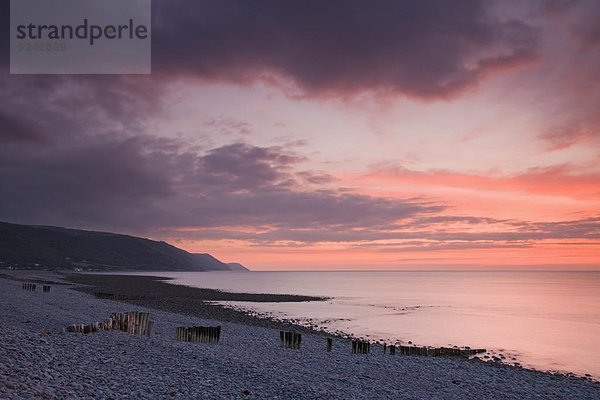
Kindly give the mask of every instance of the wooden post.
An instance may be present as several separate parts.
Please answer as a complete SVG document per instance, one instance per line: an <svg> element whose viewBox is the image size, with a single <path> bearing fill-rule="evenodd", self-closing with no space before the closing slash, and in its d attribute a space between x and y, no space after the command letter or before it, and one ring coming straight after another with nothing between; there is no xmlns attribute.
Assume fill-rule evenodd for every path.
<svg viewBox="0 0 600 400"><path fill-rule="evenodd" d="M133 311L135 312L131 312L131 319L129 323L130 323L129 332L131 334L135 334L136 328L136 322L137 312Z"/></svg>
<svg viewBox="0 0 600 400"><path fill-rule="evenodd" d="M327 338L327 352L331 352L332 350L333 339L331 338Z"/></svg>
<svg viewBox="0 0 600 400"><path fill-rule="evenodd" d="M148 321L147 330L147 336L153 336L154 330L154 322L152 321Z"/></svg>
<svg viewBox="0 0 600 400"><path fill-rule="evenodd" d="M139 334L142 335L146 335L147 326L148 314L144 312L141 312L140 315L140 327Z"/></svg>
<svg viewBox="0 0 600 400"><path fill-rule="evenodd" d="M134 324L132 330L132 334L136 335L138 334L139 326L139 313L136 311L134 311L133 314L133 322Z"/></svg>
<svg viewBox="0 0 600 400"><path fill-rule="evenodd" d="M134 315L135 321L135 325L134 334L136 335L140 335L141 331L140 332L141 326L141 317L140 313L136 311Z"/></svg>
<svg viewBox="0 0 600 400"><path fill-rule="evenodd" d="M150 320L150 318L149 313L143 313L144 317L143 322L143 329L142 334L144 335L148 335L148 328Z"/></svg>
<svg viewBox="0 0 600 400"><path fill-rule="evenodd" d="M136 330L135 334L137 335L141 335L142 333L142 313L140 312L136 312Z"/></svg>
<svg viewBox="0 0 600 400"><path fill-rule="evenodd" d="M126 315L124 312L124 316L123 318L124 322L124 326L123 331L129 333L130 333L130 322L132 318L132 314L131 312L127 312Z"/></svg>
<svg viewBox="0 0 600 400"><path fill-rule="evenodd" d="M131 325L129 332L130 334L135 335L137 332L138 322L137 320L138 316L136 311L132 311L134 312L131 312L132 316Z"/></svg>

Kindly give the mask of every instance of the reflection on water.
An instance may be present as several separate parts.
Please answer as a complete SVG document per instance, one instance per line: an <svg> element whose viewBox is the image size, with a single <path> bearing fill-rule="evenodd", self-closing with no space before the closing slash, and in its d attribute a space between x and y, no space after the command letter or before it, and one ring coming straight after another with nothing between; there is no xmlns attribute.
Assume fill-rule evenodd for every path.
<svg viewBox="0 0 600 400"><path fill-rule="evenodd" d="M497 349L510 357L515 357L524 365L545 370L568 371L600 377L600 352L596 351L600 343L600 272L298 272L202 273L165 273L160 275L177 278L172 283L234 291L331 296L332 300L324 302L296 303L236 303L236 305L275 315L323 324L331 331L341 331L371 338L436 346L459 345Z"/></svg>

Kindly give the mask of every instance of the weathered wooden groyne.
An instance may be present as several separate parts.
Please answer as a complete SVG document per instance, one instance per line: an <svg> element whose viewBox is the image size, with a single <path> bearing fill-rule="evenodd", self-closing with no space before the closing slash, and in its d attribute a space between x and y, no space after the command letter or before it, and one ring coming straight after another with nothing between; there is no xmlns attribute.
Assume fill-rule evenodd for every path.
<svg viewBox="0 0 600 400"><path fill-rule="evenodd" d="M383 354L396 355L397 351L400 355L417 356L444 357L465 357L486 352L488 350L482 348L472 349L468 347L462 349L457 347L452 348L442 347L437 348L433 347L429 347L394 345L389 345L383 342L382 346L383 350ZM371 350L371 343L367 341L355 339L351 341L352 354L368 354ZM327 350L328 352L332 351L333 343L333 338L327 338Z"/></svg>
<svg viewBox="0 0 600 400"><path fill-rule="evenodd" d="M176 340L178 341L198 343L212 343L217 344L220 340L221 330L221 326L196 326L192 327L176 327Z"/></svg>
<svg viewBox="0 0 600 400"><path fill-rule="evenodd" d="M36 291L37 287L38 286L34 283L31 283L25 282L23 283L22 284L22 289L28 291Z"/></svg>
<svg viewBox="0 0 600 400"><path fill-rule="evenodd" d="M120 330L130 334L151 336L153 334L154 326L154 322L150 320L149 313L133 311L134 312L120 313L115 313L111 314L111 319L113 322L114 329Z"/></svg>
<svg viewBox="0 0 600 400"><path fill-rule="evenodd" d="M71 325L66 328L67 332L82 333L90 333L97 332L100 330L117 330L136 335L152 336L154 332L154 323L150 319L148 313L133 311L134 312L120 313L113 313L110 318L102 322L96 322L88 325L80 324Z"/></svg>
<svg viewBox="0 0 600 400"><path fill-rule="evenodd" d="M302 340L302 335L299 333L291 331L280 331L280 346L285 348L289 348L299 350L301 346Z"/></svg>
<svg viewBox="0 0 600 400"><path fill-rule="evenodd" d="M95 292L94 294L95 298L101 299L116 300L127 300L129 296L118 294L109 293L101 292Z"/></svg>
<svg viewBox="0 0 600 400"><path fill-rule="evenodd" d="M355 354L368 354L370 351L370 342L366 341L358 340L353 340L352 343L352 353Z"/></svg>
<svg viewBox="0 0 600 400"><path fill-rule="evenodd" d="M37 284L28 282L23 282L22 285L22 289L28 291L36 291L37 289ZM42 291L45 293L49 293L51 289L51 286L49 285L42 285Z"/></svg>
<svg viewBox="0 0 600 400"><path fill-rule="evenodd" d="M409 346L398 346L398 349L401 355L429 356L443 356L447 357L452 356L467 356L486 352L486 349L471 349L449 348L444 347L436 348L427 347ZM390 350L390 354L392 354L391 349Z"/></svg>

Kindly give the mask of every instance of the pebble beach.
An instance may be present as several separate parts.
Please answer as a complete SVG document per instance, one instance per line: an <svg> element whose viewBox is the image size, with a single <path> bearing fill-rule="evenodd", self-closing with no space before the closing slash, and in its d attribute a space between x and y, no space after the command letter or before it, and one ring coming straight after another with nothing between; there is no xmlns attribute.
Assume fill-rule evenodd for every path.
<svg viewBox="0 0 600 400"><path fill-rule="evenodd" d="M352 354L350 340L335 337L332 353L326 351L326 335L304 328L301 350L286 349L279 346L279 330L284 324L193 300L186 291L186 302L172 296L148 291L149 287L132 280L127 288L132 298L127 302L95 298L92 288L74 279L46 272L36 273L12 272L0 281L0 399L92 399L382 399L600 399L600 383L584 378L525 369L498 363L455 357L384 356L381 346L373 345L370 354ZM107 320L111 313L147 311L155 325L152 337L132 335L118 331L103 331L87 334L65 332L67 325ZM220 344L176 342L175 331L178 326L222 326ZM65 284L51 284L51 292L22 290L22 282L46 280Z"/></svg>

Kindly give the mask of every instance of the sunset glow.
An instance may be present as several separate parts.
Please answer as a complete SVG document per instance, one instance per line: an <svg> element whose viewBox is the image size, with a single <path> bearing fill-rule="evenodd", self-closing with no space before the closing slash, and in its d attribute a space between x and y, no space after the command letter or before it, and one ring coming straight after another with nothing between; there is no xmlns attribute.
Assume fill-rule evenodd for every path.
<svg viewBox="0 0 600 400"><path fill-rule="evenodd" d="M168 242L192 252L211 253L223 261L240 262L254 270L339 269L545 269L600 270L600 46L598 1L530 2L447 3L435 14L417 3L397 2L399 20L389 20L387 11L371 12L363 25L345 23L356 17L349 8L311 11L311 6L278 8L258 21L243 16L251 11L215 2L210 9L188 5L183 9L156 4L152 15L162 17L153 34L153 75L102 77L3 75L0 93L0 220L24 224L55 225L134 234ZM206 26L185 24L196 15L208 15ZM190 36L211 35L205 41L191 41ZM332 28L340 33L328 42Z"/></svg>

